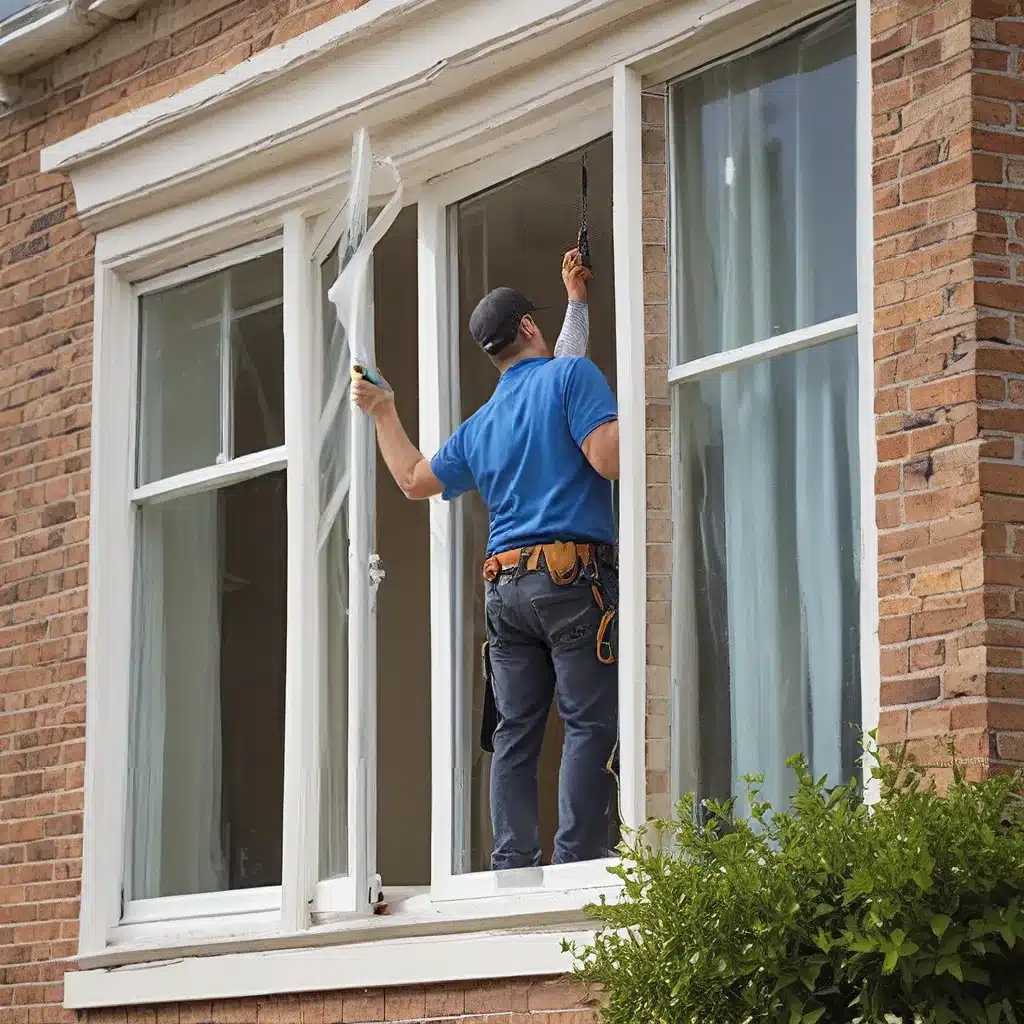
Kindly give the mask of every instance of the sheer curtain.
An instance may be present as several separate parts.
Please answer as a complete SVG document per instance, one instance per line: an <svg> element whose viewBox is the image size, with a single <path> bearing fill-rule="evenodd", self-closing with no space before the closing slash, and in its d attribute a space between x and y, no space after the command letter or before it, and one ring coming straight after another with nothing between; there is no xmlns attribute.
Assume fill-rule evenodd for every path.
<svg viewBox="0 0 1024 1024"><path fill-rule="evenodd" d="M229 885L229 868L221 817L222 753L220 690L220 607L222 564L217 494L214 490L141 510L136 585L136 649L132 715L133 721L131 867L131 899L225 890ZM193 373L197 352L217 349L222 325L196 327L192 315L183 324L181 312L203 309L205 293L220 290L227 282L218 277L197 286L194 303L182 302L180 294L143 299L143 404L138 458L141 478L154 479L189 461L191 453L181 449L219 435L217 374L198 377ZM184 421L191 425L184 434L175 427Z"/></svg>
<svg viewBox="0 0 1024 1024"><path fill-rule="evenodd" d="M857 689L857 355L855 338L772 358L683 387L681 399L693 520L697 631L701 796L743 795L745 774L764 774L763 796L783 807L793 786L785 758L803 751L817 774L841 782L853 772ZM673 88L678 279L677 362L738 347L855 311L853 140L853 17L842 15L795 38L717 68Z"/></svg>

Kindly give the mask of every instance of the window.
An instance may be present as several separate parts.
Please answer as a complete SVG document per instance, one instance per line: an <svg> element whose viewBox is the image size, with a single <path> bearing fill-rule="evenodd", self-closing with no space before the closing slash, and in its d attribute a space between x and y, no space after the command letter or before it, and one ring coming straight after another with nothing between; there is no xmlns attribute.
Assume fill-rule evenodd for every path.
<svg viewBox="0 0 1024 1024"><path fill-rule="evenodd" d="M376 365L395 388L404 426L428 456L488 394L494 377L463 332L468 310L487 287L508 279L551 309L537 315L546 334L557 335L564 301L558 262L579 228L581 160L587 155L593 283L589 350L617 391L621 442L619 695L620 813L629 827L645 818L645 395L641 91L782 25L788 12L760 6L757 23L712 30L715 12L645 1L628 17L541 0L496 61L492 44L507 37L509 19L469 5L426 5L400 32L366 5L300 40L228 76L276 75L274 88L238 88L228 109L214 82L144 115L57 145L47 167L74 165L78 206L97 225L86 796L80 970L68 976L69 1006L562 972L559 935L586 929L581 906L617 888L604 861L492 872L480 707L478 578L484 526L473 498L413 504L399 494L375 453L372 425L363 417L323 415L354 356ZM802 731L836 760L834 736L856 711L859 468L851 375L865 372L848 338L861 331L853 274L851 21L832 17L672 86L673 130L676 419L679 563L703 569L676 573L680 622L693 622L676 675L698 679L680 750L700 753L701 793L727 792L745 767L727 756L751 685L770 723L783 659L741 685L743 615L763 646L787 656L806 635L801 618L833 601L842 634L819 630L791 694ZM359 297L360 324L342 329L328 292L364 230L382 226ZM402 167L404 198L395 201L387 162L372 167L366 131L358 130L350 174L338 140L357 121ZM553 720L541 771L544 843L550 846L559 735ZM744 565L775 560L774 601L743 605ZM745 453L736 429L740 412L761 431ZM737 499L736 476L757 471L760 489ZM576 38L575 61L545 60ZM426 54L457 54L417 71ZM361 59L333 59L335 42Z"/></svg>
<svg viewBox="0 0 1024 1024"><path fill-rule="evenodd" d="M778 807L785 804L793 779L783 760L798 751L807 754L813 772L838 782L854 775L859 737L852 726L861 721L859 609L861 466L859 450L855 30L852 10L789 33L780 41L677 82L670 87L671 239L676 531L676 678L687 683L675 712L680 792L695 789L701 798L743 795L745 774L765 773L763 795Z"/></svg>
<svg viewBox="0 0 1024 1024"><path fill-rule="evenodd" d="M287 539L283 385L282 258L277 250L192 281L142 293L137 301L140 326L135 508L136 542L132 633L133 649L129 788L130 820L124 897L131 913L133 901L281 885Z"/></svg>

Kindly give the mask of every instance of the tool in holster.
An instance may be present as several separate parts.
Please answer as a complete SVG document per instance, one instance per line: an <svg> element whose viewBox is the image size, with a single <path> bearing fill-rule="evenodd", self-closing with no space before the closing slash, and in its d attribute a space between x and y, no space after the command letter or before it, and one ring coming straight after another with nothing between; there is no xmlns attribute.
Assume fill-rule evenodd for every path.
<svg viewBox="0 0 1024 1024"><path fill-rule="evenodd" d="M586 158L586 152L583 153L581 165L581 178L582 210L581 225L578 237L578 249L582 265L589 270L592 269L587 216L588 180Z"/></svg>

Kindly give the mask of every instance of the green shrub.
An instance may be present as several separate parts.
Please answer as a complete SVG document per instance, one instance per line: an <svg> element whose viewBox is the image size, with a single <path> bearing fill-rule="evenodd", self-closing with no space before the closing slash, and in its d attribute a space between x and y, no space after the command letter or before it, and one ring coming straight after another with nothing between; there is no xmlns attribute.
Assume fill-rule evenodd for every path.
<svg viewBox="0 0 1024 1024"><path fill-rule="evenodd" d="M958 768L948 793L940 795L926 775L903 756L884 764L871 754L872 774L880 786L881 800L868 808L855 784L829 788L811 777L802 757L789 760L798 781L790 809L783 814L756 800L758 779L750 779L751 820L735 818L727 804L710 804L711 821L695 824L692 798L681 802L678 822L657 821L625 842L621 866L612 870L624 880L624 898L589 909L599 923L594 945L574 948L577 976L604 988L603 1019L610 1024L821 1024L977 1021L981 1024L1024 1024L1024 821L1011 777L969 783Z"/></svg>

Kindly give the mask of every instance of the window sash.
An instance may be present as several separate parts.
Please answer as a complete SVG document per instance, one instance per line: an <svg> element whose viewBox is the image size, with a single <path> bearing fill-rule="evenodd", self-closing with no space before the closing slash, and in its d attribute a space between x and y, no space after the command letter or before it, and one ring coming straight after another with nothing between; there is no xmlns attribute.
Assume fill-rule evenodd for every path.
<svg viewBox="0 0 1024 1024"><path fill-rule="evenodd" d="M871 152L870 15L865 4L856 2L856 116L853 128L856 138L856 234L857 312L688 361L679 361L679 341L670 337L669 387L671 402L670 483L673 542L671 595L672 611L670 728L672 737L670 775L672 805L686 792L697 791L701 770L699 761L697 687L687 683L696 676L696 606L693 589L693 509L689 493L687 456L679 426L685 384L709 378L782 355L824 345L855 334L858 339L858 434L860 470L860 664L861 724L866 731L876 727L879 711L879 678L877 643L877 576L873 478L875 462L873 323L873 233L871 213ZM723 58L687 72L689 78L723 62L760 51L820 20L832 17L847 4L840 4L795 24ZM671 140L672 119L666 99L670 204L674 147ZM669 212L669 253L677 252L676 233L683 229ZM670 256L670 304L678 301L679 287L672 277L679 264ZM679 318L670 311L670 332L680 330ZM870 779L863 780L869 800L877 789Z"/></svg>

